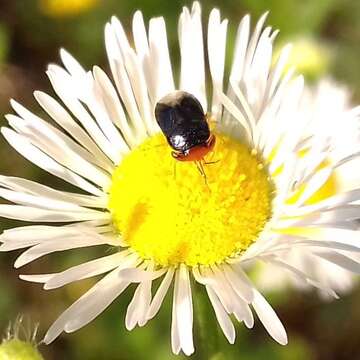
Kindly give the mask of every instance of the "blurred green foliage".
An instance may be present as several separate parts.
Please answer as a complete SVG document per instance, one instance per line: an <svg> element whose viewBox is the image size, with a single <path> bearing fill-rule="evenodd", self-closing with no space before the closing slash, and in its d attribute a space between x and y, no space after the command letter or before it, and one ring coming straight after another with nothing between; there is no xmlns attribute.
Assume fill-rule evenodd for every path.
<svg viewBox="0 0 360 360"><path fill-rule="evenodd" d="M2 24L0 24L0 64L6 61L8 55L9 43L9 39L7 27Z"/></svg>
<svg viewBox="0 0 360 360"><path fill-rule="evenodd" d="M146 20L153 16L165 16L172 61L176 73L179 62L179 52L177 42L177 19L183 5L191 5L191 1L139 0L106 0L94 2L94 7L63 16L50 16L41 11L40 0L21 1L4 1L0 3L0 110L2 114L9 111L8 99L13 96L30 108L39 111L32 97L32 90L41 89L53 93L44 73L47 63L59 61L58 50L61 46L67 49L87 67L98 64L107 69L103 39L104 24L113 15L118 16L127 30L131 30L132 14L138 9L142 10ZM359 340L360 326L360 291L357 287L353 293L336 302L328 303L323 301L313 292L305 295L289 290L282 293L270 294L272 301L289 332L289 346L282 347L271 340L257 320L254 330L249 331L239 325L236 345L229 345L221 334L210 306L202 291L195 288L196 299L204 297L203 302L195 304L196 309L205 314L206 325L195 320L197 351L192 358L204 360L237 359L247 360L278 359L298 360L302 359L339 360L360 358ZM244 14L249 13L256 19L266 10L270 10L268 23L282 30L279 36L281 43L306 38L328 49L319 56L327 58L325 67L312 67L304 74L313 81L328 72L339 80L347 82L354 93L354 101L360 101L360 0L225 0L221 1L209 0L203 1L204 25L211 7L219 7L223 16L230 19L227 50L229 64L238 22ZM125 330L124 323L125 311L134 290L130 288L102 315L90 325L74 334L61 336L53 345L39 347L46 360L80 360L180 359L171 354L170 339L170 293L158 317L145 327L136 329L130 333ZM12 266L16 253L1 254L0 269L0 332L19 313L27 313L41 323L42 334L59 313L91 286L92 280L74 284L64 289L44 293L38 285L21 282L18 278L19 271L13 271ZM28 163L0 139L0 173L25 177L57 187L64 185ZM57 271L103 254L106 248L72 251L66 254L57 254L29 265L20 272L33 273ZM19 222L0 220L0 230L20 224ZM217 354L217 348L223 349L222 355ZM210 342L214 349L209 353ZM1 118L0 126L6 121Z"/></svg>

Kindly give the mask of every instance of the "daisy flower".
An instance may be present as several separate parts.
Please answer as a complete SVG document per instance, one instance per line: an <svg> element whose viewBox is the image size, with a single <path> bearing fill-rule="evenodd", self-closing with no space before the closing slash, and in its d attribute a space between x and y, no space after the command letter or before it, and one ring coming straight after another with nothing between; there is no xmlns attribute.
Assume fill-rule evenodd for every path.
<svg viewBox="0 0 360 360"><path fill-rule="evenodd" d="M329 164L335 164L342 159L358 151L360 146L360 131L358 117L351 115L350 94L347 88L338 84L331 79L323 79L315 86L306 88L303 94L301 109L304 118L309 121L308 134L316 133L331 140L331 147L326 160ZM313 277L321 280L321 282L341 293L351 290L355 280L354 275L349 269L331 261L326 257L321 258L309 256L308 252L301 249L290 249L280 256L288 260L302 270L306 269ZM357 187L360 182L360 175L354 169L360 168L360 161L358 157L335 169L332 174L313 196L308 200L313 204L336 194L352 190ZM305 284L290 276L280 268L274 267L269 271L269 264L260 266L257 278L260 288L268 291L279 290L290 284L294 285L298 288L306 290L312 289L309 285ZM357 219L353 218L342 219L338 218L337 227L356 230L360 225ZM359 261L359 254L353 254L354 260ZM320 291L320 295L328 298L327 294ZM360 218L360 211L356 217Z"/></svg>
<svg viewBox="0 0 360 360"><path fill-rule="evenodd" d="M44 342L48 344L63 332L74 332L92 321L131 284L138 284L124 319L128 330L144 325L157 314L167 293L172 292L171 344L173 353L194 353L192 287L204 285L221 329L230 343L235 341L233 318L251 328L256 314L270 335L281 344L287 344L287 334L277 315L246 274L246 265L258 260L277 265L304 281L337 297L333 289L280 256L290 248L299 248L315 258L323 258L357 272L360 265L348 255L359 251L357 244L358 232L345 225L357 216L360 190L357 186L311 205L308 200L336 170L358 155L358 151L348 154L333 163L320 166L329 156L332 144L330 139L317 133L307 134L308 123L299 110L303 84L303 77L293 77L292 71L282 74L291 47L284 47L276 61L272 62L272 46L278 32L264 26L266 13L250 32L250 16L245 16L239 24L230 74L225 76L225 63L227 20L221 19L219 10L214 9L208 18L207 37L203 36L200 5L196 1L190 10L184 6L178 26L181 67L179 83L173 78L164 18L151 19L147 30L140 11L134 14L132 39L128 38L119 20L113 17L105 28L105 44L112 74L112 80L98 67L86 72L71 55L62 49L61 58L65 68L50 64L47 73L61 103L45 93L35 92L35 99L59 126L55 127L15 102L11 102L16 115L6 116L11 128L3 128L2 133L12 146L26 158L50 173L79 188L78 192L61 191L28 180L2 176L0 195L14 204L0 204L0 214L5 217L50 224L25 226L5 231L1 236L1 251L28 248L16 260L15 267L20 267L45 255L63 250L102 245L113 248L115 252L57 273L21 275L22 279L45 284L44 289L54 289L75 281L103 274L102 278L59 317L45 335ZM206 180L193 161L175 161L154 116L155 106L177 90L186 91L194 96L215 127L212 132L216 139L215 147L201 162ZM347 116L357 118L360 108L348 111Z"/></svg>

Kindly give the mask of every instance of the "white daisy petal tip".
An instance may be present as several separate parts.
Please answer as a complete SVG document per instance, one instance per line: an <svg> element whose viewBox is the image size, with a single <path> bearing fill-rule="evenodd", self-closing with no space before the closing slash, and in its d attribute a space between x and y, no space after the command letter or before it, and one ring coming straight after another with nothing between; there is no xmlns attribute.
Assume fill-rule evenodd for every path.
<svg viewBox="0 0 360 360"><path fill-rule="evenodd" d="M258 21L258 22L263 23L265 22L268 17L270 13L270 10L268 10L264 12Z"/></svg>
<svg viewBox="0 0 360 360"><path fill-rule="evenodd" d="M34 275L20 274L19 277L22 280L30 282L39 283L45 283L55 274L38 274ZM45 290L45 285L44 288Z"/></svg>
<svg viewBox="0 0 360 360"><path fill-rule="evenodd" d="M60 48L59 53L61 59L64 65L67 63L73 62L74 60L73 56L64 48Z"/></svg>
<svg viewBox="0 0 360 360"><path fill-rule="evenodd" d="M252 304L260 320L263 324L270 336L280 344L285 346L288 342L288 339L286 331L283 325L273 309L262 295L257 291L255 291L255 296L254 301Z"/></svg>
<svg viewBox="0 0 360 360"><path fill-rule="evenodd" d="M12 108L16 107L19 103L13 98L9 98L11 99L9 101Z"/></svg>
<svg viewBox="0 0 360 360"><path fill-rule="evenodd" d="M28 258L25 256L20 256L15 260L14 264L14 268L18 269L19 268L27 264L28 262Z"/></svg>

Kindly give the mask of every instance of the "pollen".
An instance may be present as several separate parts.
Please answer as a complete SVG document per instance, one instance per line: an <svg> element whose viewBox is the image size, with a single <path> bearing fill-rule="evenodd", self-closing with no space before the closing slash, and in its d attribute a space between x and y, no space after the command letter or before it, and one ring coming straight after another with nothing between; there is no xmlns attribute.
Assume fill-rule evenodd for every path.
<svg viewBox="0 0 360 360"><path fill-rule="evenodd" d="M161 133L149 138L126 156L114 172L109 193L109 208L116 228L123 241L143 259L151 260L159 266L164 266L185 264L189 266L221 264L228 259L245 251L258 237L271 215L271 204L273 188L266 169L258 155L240 142L222 134L216 134L216 144L214 150L206 156L204 165L205 179L194 162L179 162L170 155L171 150Z"/></svg>

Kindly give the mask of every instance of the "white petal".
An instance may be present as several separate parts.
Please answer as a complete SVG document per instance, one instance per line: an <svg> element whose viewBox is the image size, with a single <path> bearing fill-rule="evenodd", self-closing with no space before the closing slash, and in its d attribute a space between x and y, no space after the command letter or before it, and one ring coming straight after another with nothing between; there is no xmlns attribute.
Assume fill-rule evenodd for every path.
<svg viewBox="0 0 360 360"><path fill-rule="evenodd" d="M0 197L9 201L17 204L22 205L44 209L61 211L80 212L85 212L88 210L86 209L71 203L44 197L40 196L35 196L15 191L4 189L0 187Z"/></svg>
<svg viewBox="0 0 360 360"><path fill-rule="evenodd" d="M286 261L279 259L270 257L268 260L270 263L280 267L289 271L294 275L301 281L309 284L323 291L328 295L337 299L339 298L335 291L327 286L328 285L324 284L320 281L316 280L313 276L309 275L307 269L306 269L302 271L286 262Z"/></svg>
<svg viewBox="0 0 360 360"><path fill-rule="evenodd" d="M132 268L130 269L125 269L121 271L120 270L119 276L125 280L134 283L140 283L148 281L151 281L163 275L166 271L166 269L161 269L157 271L144 270L137 268Z"/></svg>
<svg viewBox="0 0 360 360"><path fill-rule="evenodd" d="M248 121L244 116L238 107L223 93L219 93L219 97L223 105L227 110L243 127L245 131L246 135L246 138L252 145L253 141L251 127Z"/></svg>
<svg viewBox="0 0 360 360"><path fill-rule="evenodd" d="M141 11L137 10L134 14L132 24L132 28L136 52L141 60L143 60L145 56L149 54L149 48L146 30L143 18Z"/></svg>
<svg viewBox="0 0 360 360"><path fill-rule="evenodd" d="M74 332L88 324L104 311L108 307L129 285L129 283L121 282L117 282L103 289L103 291L99 294L97 294L97 298L93 295L92 299L87 301L79 312L75 314L75 318L67 322L64 328L65 332L69 333ZM45 344L47 342L44 340Z"/></svg>
<svg viewBox="0 0 360 360"><path fill-rule="evenodd" d="M291 43L287 45L282 48L282 49L278 58L275 66L269 78L268 84L269 88L268 94L269 98L273 95L283 73L290 54L292 47Z"/></svg>
<svg viewBox="0 0 360 360"><path fill-rule="evenodd" d="M37 283L45 283L55 274L37 274L33 275L21 274L20 273L19 278L25 281Z"/></svg>
<svg viewBox="0 0 360 360"><path fill-rule="evenodd" d="M68 71L72 76L81 78L82 77L86 76L86 73L84 69L72 55L64 49L62 49L64 48L60 49L60 56L63 63Z"/></svg>
<svg viewBox="0 0 360 360"><path fill-rule="evenodd" d="M32 113L12 99L11 104L14 110L19 114L20 118L13 115L7 115L6 117L10 125L20 133L29 139L31 143L63 165L82 176L100 185L105 186L109 181L109 176L92 164L95 161L93 156L79 146L70 138L37 116Z"/></svg>
<svg viewBox="0 0 360 360"><path fill-rule="evenodd" d="M198 2L194 2L191 14L189 12L188 8L184 7L179 20L179 26L178 26L181 61L180 89L188 92L194 95L200 102L205 113L207 111L207 107L205 81L205 67L204 62L203 39L201 20L201 10Z"/></svg>
<svg viewBox="0 0 360 360"><path fill-rule="evenodd" d="M356 253L360 252L360 247L358 246L351 245L338 241L311 240L295 240L285 246L280 246L272 248L269 252L270 254L274 252L281 251L285 251L290 249L293 247L312 247L329 248L335 250L339 250L348 251Z"/></svg>
<svg viewBox="0 0 360 360"><path fill-rule="evenodd" d="M347 270L357 274L360 274L360 263L344 255L334 251L324 251L318 252L320 251L313 253L316 255L322 258Z"/></svg>
<svg viewBox="0 0 360 360"><path fill-rule="evenodd" d="M41 209L29 206L14 205L10 205L0 204L0 216L12 219L34 222L69 222L89 220L106 219L110 221L110 217L109 213L91 210L85 210L80 212L64 211L57 211L53 210Z"/></svg>
<svg viewBox="0 0 360 360"><path fill-rule="evenodd" d="M213 9L210 14L208 28L208 52L210 71L213 84L213 96L211 110L212 115L219 121L221 119L222 111L221 104L218 93L223 91L223 80L225 59L226 41L226 34L228 21L224 20L221 22L219 9Z"/></svg>
<svg viewBox="0 0 360 360"><path fill-rule="evenodd" d="M176 299L178 291L178 287L179 285L176 277L175 275L175 280L173 298L172 307L171 328L171 342L172 352L177 355L180 353L181 347L179 335L177 315L177 304Z"/></svg>
<svg viewBox="0 0 360 360"><path fill-rule="evenodd" d="M264 158L268 158L279 145L284 133L284 127L286 127L285 117L278 116L280 115L283 105L287 103L286 97L293 85L293 79L294 69L292 68L287 71L276 89L272 99L268 103L257 122L257 126L260 136L259 148L262 149ZM276 127L278 131L272 131Z"/></svg>
<svg viewBox="0 0 360 360"><path fill-rule="evenodd" d="M75 328L79 328L78 325L84 325L89 322L89 318L96 316L108 306L128 285L117 279L117 270L114 270L103 278L64 312L61 315L53 324L47 332L43 341L48 344L57 338L65 328L67 325L67 331L74 331ZM78 314L82 314L82 317L77 318Z"/></svg>
<svg viewBox="0 0 360 360"><path fill-rule="evenodd" d="M281 112L278 116L278 124L275 124L281 128L272 133L279 133L277 134L285 133L283 140L279 145L274 157L270 165L269 172L272 173L282 164L287 161L288 156L293 154L294 149L301 138L301 135L307 123L303 120L295 117L299 116L297 112L304 86L304 80L302 76L297 76L290 84L288 91L282 100ZM289 122L289 117L291 117L293 121Z"/></svg>
<svg viewBox="0 0 360 360"><path fill-rule="evenodd" d="M257 45L251 64L247 72L244 73L244 79L248 96L247 95L249 103L252 104L252 108L256 118L260 116L266 103L265 94L270 68L272 56L272 44L269 36L270 34L271 28L267 27L262 33Z"/></svg>
<svg viewBox="0 0 360 360"><path fill-rule="evenodd" d="M172 77L172 73L167 42L165 24L163 18L150 19L149 32L149 41L142 14L140 11L136 11L133 18L133 35L136 52L142 66L147 85L148 92L153 109L158 99L164 96L174 90L174 86ZM167 69L166 72L162 70Z"/></svg>
<svg viewBox="0 0 360 360"><path fill-rule="evenodd" d="M175 277L175 292L174 294L176 322L177 323L178 335L180 343L180 346L184 353L189 356L194 352L193 339L193 313L191 292L189 275L186 266L182 264L176 272Z"/></svg>
<svg viewBox="0 0 360 360"><path fill-rule="evenodd" d="M105 194L101 198L90 195L79 194L56 190L49 187L26 179L14 177L9 177L0 175L0 185L7 188L15 191L22 192L29 194L49 198L47 199L62 201L76 205L89 207L102 208L106 208L108 200L106 199Z"/></svg>
<svg viewBox="0 0 360 360"><path fill-rule="evenodd" d="M36 245L22 253L17 259L14 264L15 267L18 268L27 264L43 256L54 252L67 250L72 249L105 244L109 244L111 240L107 237L89 233L90 234L83 234L82 238L80 236L71 238L67 238L65 242L61 242L57 239L54 240L52 239L38 245Z"/></svg>
<svg viewBox="0 0 360 360"><path fill-rule="evenodd" d="M136 144L136 140L132 131L131 127L130 127L119 98L110 80L102 69L96 66L93 69L93 73L98 90L99 94L102 98L105 108L108 113L111 120L118 126L126 141L130 147L134 147Z"/></svg>
<svg viewBox="0 0 360 360"><path fill-rule="evenodd" d="M299 208L289 208L285 209L287 216L300 216L314 212L326 209L331 209L360 200L360 189L355 189L353 190L334 195L324 200L317 202L316 204L303 206Z"/></svg>
<svg viewBox="0 0 360 360"><path fill-rule="evenodd" d="M156 293L152 301L147 315L148 319L155 317L159 310L171 284L173 279L174 272L174 268L170 268L167 272Z"/></svg>
<svg viewBox="0 0 360 360"><path fill-rule="evenodd" d="M302 228L301 227L297 228L294 227L290 230L292 234L303 237L313 240L317 240L332 241L350 245L355 246L359 246L359 231L355 231L351 230L334 228L314 228L310 227Z"/></svg>
<svg viewBox="0 0 360 360"><path fill-rule="evenodd" d="M282 174L276 180L277 192L274 199L274 216L276 219L278 215L283 213L283 209L287 199L291 193L291 187L294 182L296 171L296 167L298 163L297 157L294 153L293 155L288 157L287 161L284 163L283 168Z"/></svg>
<svg viewBox="0 0 360 360"><path fill-rule="evenodd" d="M247 72L253 60L254 55L262 29L268 15L268 12L265 12L260 18L257 23L254 31L252 35L247 48L247 52L244 67L244 74Z"/></svg>
<svg viewBox="0 0 360 360"><path fill-rule="evenodd" d="M7 128L1 128L1 132L10 144L12 146L24 157L36 165L50 173L84 190L89 193L99 196L102 196L102 191L81 177L62 166L30 143L26 138Z"/></svg>
<svg viewBox="0 0 360 360"><path fill-rule="evenodd" d="M34 96L42 108L65 130L81 145L90 152L94 156L91 158L87 158L83 151L81 155L86 159L93 162L111 173L113 169L113 165L99 148L98 146L89 136L74 120L64 108L52 97L40 91L35 91Z"/></svg>
<svg viewBox="0 0 360 360"><path fill-rule="evenodd" d="M235 81L239 82L243 75L243 71L245 63L246 53L248 46L249 37L250 31L250 16L246 14L242 19L238 27L235 43L235 48L233 62L231 69L231 73L230 77Z"/></svg>
<svg viewBox="0 0 360 360"><path fill-rule="evenodd" d="M246 306L245 309L246 315L244 319L244 323L247 328L249 329L253 328L254 324L254 319L253 314L249 306Z"/></svg>
<svg viewBox="0 0 360 360"><path fill-rule="evenodd" d="M351 162L351 161L360 157L360 151L357 151L343 158L342 158L335 163L334 167L337 168L341 166L347 164L345 163Z"/></svg>
<svg viewBox="0 0 360 360"><path fill-rule="evenodd" d="M307 182L305 190L302 192L299 198L296 202L295 206L299 206L303 204L317 191L324 185L329 178L334 172L333 168L331 167L326 167L316 172L308 182Z"/></svg>
<svg viewBox="0 0 360 360"><path fill-rule="evenodd" d="M230 283L225 276L223 269L213 266L212 267L217 282L217 286L213 288L226 310L225 303L221 300L223 299L229 303L228 307L230 311L229 312L233 313L239 322L247 318L247 322L252 321L249 317L249 311L247 311L248 306L246 302L242 300L242 298L235 292Z"/></svg>
<svg viewBox="0 0 360 360"><path fill-rule="evenodd" d="M253 139L255 149L256 148L258 147L259 136L258 131L256 125L256 121L252 110L250 106L240 88L230 77L230 82L232 90L233 90L234 94L242 107L244 111L244 115L246 115L246 120L249 125Z"/></svg>
<svg viewBox="0 0 360 360"><path fill-rule="evenodd" d="M309 181L312 175L316 173L320 166L324 161L329 158L329 145L325 143L325 146L319 142L318 144L310 144L311 151L309 149L307 154L302 158L303 168L299 172L296 177L296 182L294 188L297 189L300 185L305 184Z"/></svg>
<svg viewBox="0 0 360 360"><path fill-rule="evenodd" d="M125 323L126 329L130 331L134 329L138 321L138 316L139 318L142 305L142 301L144 300L142 297L142 284L140 283L137 287L134 294L132 299L129 305L128 305L125 319Z"/></svg>
<svg viewBox="0 0 360 360"><path fill-rule="evenodd" d="M333 210L329 210L316 213L312 213L304 216L300 218L279 219L276 223L276 228L280 228L299 227L316 225L317 226L323 225L329 227L338 227L334 224L338 224L339 222L343 222L350 227L350 221L359 219L360 209L360 205L346 205Z"/></svg>
<svg viewBox="0 0 360 360"><path fill-rule="evenodd" d="M134 96L132 88L131 79L129 79L123 60L123 54L127 54L130 47L124 32L119 21L113 16L111 24L107 24L105 28L105 44L110 66L117 89L135 130L135 135L138 139L140 141L145 138L146 134L145 128L138 109Z"/></svg>
<svg viewBox="0 0 360 360"><path fill-rule="evenodd" d="M78 265L56 274L55 274L45 283L44 288L46 290L58 288L70 283L76 281L95 276L110 271L124 262L124 258L128 253L128 251L123 251L115 254L103 257Z"/></svg>
<svg viewBox="0 0 360 360"><path fill-rule="evenodd" d="M208 277L212 277L215 283L211 287L215 292L225 309L228 314L231 314L235 312L234 292L224 277L222 273L214 268L212 268L213 272L208 271L203 269L204 274Z"/></svg>
<svg viewBox="0 0 360 360"><path fill-rule="evenodd" d="M99 128L102 131L113 148L113 151L119 154L115 163L118 163L122 155L128 153L129 148L124 139L114 124L110 117L112 115L107 113L107 110L103 103L101 94L98 93L102 90L97 85L91 73L88 73L88 79L89 85L87 86L88 90L88 94L82 100L81 96L77 95L77 98L83 101L86 105L89 110L90 114L94 117Z"/></svg>
<svg viewBox="0 0 360 360"><path fill-rule="evenodd" d="M51 240L60 239L64 241L67 237L82 236L89 229L85 223L81 223L76 226L73 225L69 226L54 226L34 225L14 228L6 230L0 236L0 241L4 243L1 248L4 252L6 246L6 251L27 247ZM104 227L94 227L92 224L92 230L96 233L102 233Z"/></svg>
<svg viewBox="0 0 360 360"><path fill-rule="evenodd" d="M148 319L146 315L149 309L151 300L151 290L152 280L147 280L140 283L137 288L135 292L132 300L128 306L126 316L125 322L127 330L132 330L137 324L140 326L144 326ZM142 271L153 272L153 265L149 265L146 270L142 270L146 267L138 269Z"/></svg>
<svg viewBox="0 0 360 360"><path fill-rule="evenodd" d="M159 17L160 18L151 19L149 26L149 44L150 48L149 59L149 63L146 67L146 71L148 82L153 82L149 87L154 89L154 94L152 98L154 107L157 101L164 96L175 90L175 88L169 52L165 22L163 18Z"/></svg>
<svg viewBox="0 0 360 360"><path fill-rule="evenodd" d="M71 319L66 323L64 328L65 332L70 333L74 332L83 327L95 319L99 315L129 286L129 283L121 282L115 280L113 284L104 288L101 294L98 294L97 299L94 294L91 300L87 299L82 308L75 315L73 319Z"/></svg>
<svg viewBox="0 0 360 360"><path fill-rule="evenodd" d="M242 272L239 271L239 267L236 267L236 273L234 270L232 266L230 266L226 265L224 269L224 273L227 279L231 285L233 289L238 295L240 297L248 303L251 303L254 297L252 285Z"/></svg>
<svg viewBox="0 0 360 360"><path fill-rule="evenodd" d="M102 151L116 164L118 161L119 155L111 145L111 144L99 128L94 120L76 97L76 96L69 91L73 86L69 78L69 75L60 67L51 65L47 73L49 78L55 91L67 107L79 121Z"/></svg>
<svg viewBox="0 0 360 360"><path fill-rule="evenodd" d="M262 295L256 290L254 290L254 297L253 306L260 320L263 324L270 336L275 340L282 345L286 345L288 341L287 337L286 332L281 322L275 312Z"/></svg>
<svg viewBox="0 0 360 360"><path fill-rule="evenodd" d="M125 63L128 75L132 82L132 87L133 91L140 113L141 118L142 118L147 131L150 135L155 133L158 130L148 95L146 82L144 73L140 63L135 53L132 49L129 49L125 57Z"/></svg>
<svg viewBox="0 0 360 360"><path fill-rule="evenodd" d="M210 286L206 286L206 288L209 298L214 309L217 320L224 334L229 342L229 343L234 344L236 335L234 326L231 321L228 315L224 309L219 299L215 293L211 288Z"/></svg>
<svg viewBox="0 0 360 360"><path fill-rule="evenodd" d="M142 284L142 298L141 309L140 314L138 318L138 325L141 327L145 325L146 325L147 321L148 321L147 314L149 310L151 301L151 297L152 295L151 293L152 281L147 281L143 283Z"/></svg>
<svg viewBox="0 0 360 360"><path fill-rule="evenodd" d="M144 125L143 120L139 112L133 93L130 80L129 79L124 65L120 59L114 62L114 68L117 75L117 79L116 83L122 100L124 104L130 118L137 138L139 142L146 138L146 129Z"/></svg>

